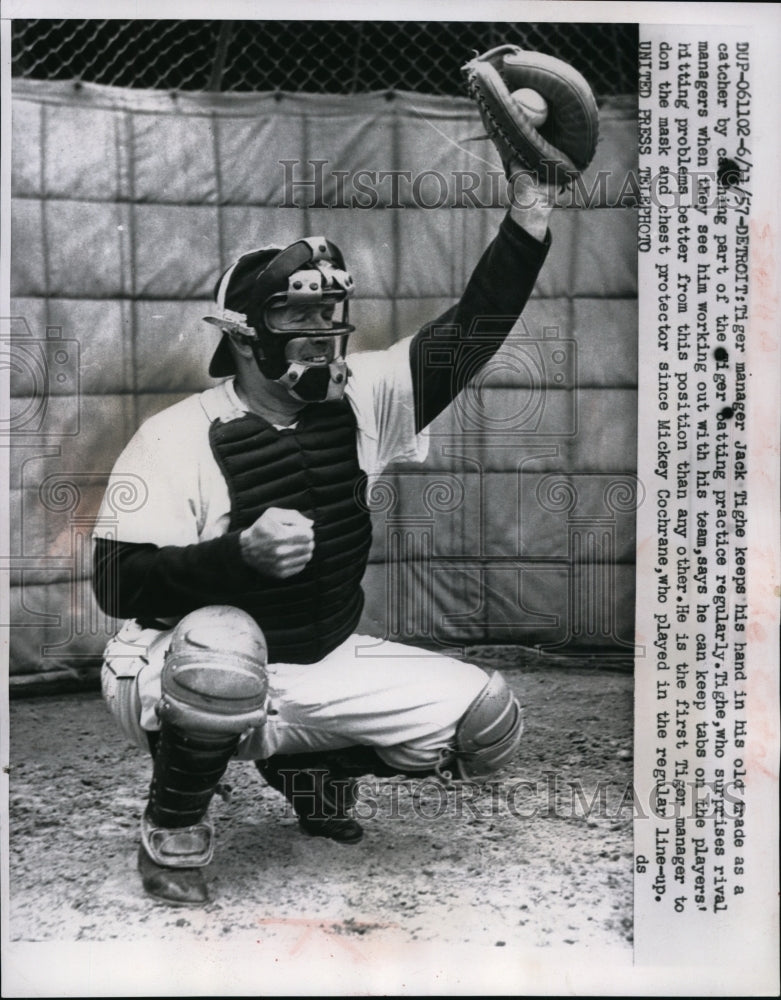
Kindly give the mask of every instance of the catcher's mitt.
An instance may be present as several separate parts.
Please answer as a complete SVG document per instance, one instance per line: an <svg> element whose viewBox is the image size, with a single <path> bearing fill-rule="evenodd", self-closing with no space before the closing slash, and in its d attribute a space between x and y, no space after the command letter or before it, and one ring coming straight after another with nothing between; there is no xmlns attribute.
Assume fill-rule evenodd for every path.
<svg viewBox="0 0 781 1000"><path fill-rule="evenodd" d="M508 175L513 162L532 171L546 183L562 185L586 168L593 158L597 143L599 119L595 98L585 78L575 69L560 59L545 54L525 51L514 45L503 45L492 49L466 63L462 68L470 96L477 102L486 132L496 145ZM512 97L512 92L522 88L533 89L544 97L548 105L548 119L537 129L525 111Z"/></svg>

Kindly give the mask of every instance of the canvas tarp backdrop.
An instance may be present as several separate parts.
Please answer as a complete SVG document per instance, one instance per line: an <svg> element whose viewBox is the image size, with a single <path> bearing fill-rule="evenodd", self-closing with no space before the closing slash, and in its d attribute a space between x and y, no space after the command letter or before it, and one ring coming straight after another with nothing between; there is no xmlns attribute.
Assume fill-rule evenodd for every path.
<svg viewBox="0 0 781 1000"><path fill-rule="evenodd" d="M90 588L91 532L108 473L138 424L154 412L214 383L205 372L218 331L202 322L217 275L240 251L323 233L340 246L357 283L352 350L380 349L411 333L455 302L503 216L502 206L484 207L491 177L481 180L478 205L453 188L455 175L499 170L490 143L462 141L482 131L471 101L396 92L392 95L195 95L16 79L13 92L12 320L2 348L11 376L11 551L12 690L61 682L94 683L103 646L117 625L96 607ZM636 113L633 101L615 98L602 105L598 154L585 179L588 189L601 169L611 174L587 207L554 211L552 251L503 361L434 423L426 465L393 469L373 489L375 540L365 584L367 599L361 630L434 647L503 643L631 661L633 638L635 510L642 498L635 480L637 355L636 212L622 192L636 159ZM363 182L375 193L362 195L354 185L359 171L406 171L419 185ZM111 500L118 506L143 502L143 485L130 483ZM448 180L444 200L436 173ZM303 182L323 177L323 190Z"/></svg>

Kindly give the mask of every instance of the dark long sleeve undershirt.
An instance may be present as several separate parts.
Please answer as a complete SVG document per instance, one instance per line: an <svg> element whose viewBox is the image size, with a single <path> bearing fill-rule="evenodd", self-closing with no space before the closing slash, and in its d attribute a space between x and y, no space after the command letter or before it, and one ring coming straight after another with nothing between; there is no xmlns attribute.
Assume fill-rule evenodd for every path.
<svg viewBox="0 0 781 1000"><path fill-rule="evenodd" d="M244 561L241 554L238 530L215 539L184 546L158 546L151 544L139 544L99 538L95 539L92 582L98 604L106 613L119 618L159 619L183 615L207 604L229 604L233 598L257 582L258 576Z"/></svg>
<svg viewBox="0 0 781 1000"><path fill-rule="evenodd" d="M541 243L513 222L508 215L504 219L495 238L481 257L459 302L419 331L411 341L410 360L414 390L416 430L421 431L443 410L466 385L470 377L497 352L525 307L550 246L550 235Z"/></svg>
<svg viewBox="0 0 781 1000"><path fill-rule="evenodd" d="M549 235L543 244L532 237L506 216L496 236L480 259L459 302L434 321L423 327L411 341L410 360L414 393L416 430L421 430L435 418L465 386L469 376L496 353L525 306L550 245ZM159 546L102 539L95 540L93 586L98 605L111 617L149 619L177 617L208 604L228 603L258 580L258 575L242 559L238 532L230 532L222 537L186 546ZM441 364L444 357L453 358L454 368Z"/></svg>

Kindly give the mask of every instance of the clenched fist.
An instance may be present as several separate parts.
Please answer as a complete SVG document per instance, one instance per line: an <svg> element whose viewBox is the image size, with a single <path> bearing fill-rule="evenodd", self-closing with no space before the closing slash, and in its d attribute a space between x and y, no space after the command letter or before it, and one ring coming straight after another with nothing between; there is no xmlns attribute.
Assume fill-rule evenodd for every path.
<svg viewBox="0 0 781 1000"><path fill-rule="evenodd" d="M286 578L299 573L311 559L314 549L314 536L313 521L295 509L268 508L250 527L241 532L240 541L242 556L249 565L260 572L273 577Z"/></svg>

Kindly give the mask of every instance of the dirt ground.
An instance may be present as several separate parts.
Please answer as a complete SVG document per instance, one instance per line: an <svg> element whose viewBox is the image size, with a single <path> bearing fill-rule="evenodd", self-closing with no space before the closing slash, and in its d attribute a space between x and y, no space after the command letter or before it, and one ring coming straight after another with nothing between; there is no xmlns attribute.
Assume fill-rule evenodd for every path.
<svg viewBox="0 0 781 1000"><path fill-rule="evenodd" d="M516 652L489 647L470 650L472 661L502 669L525 706L526 726L520 754L490 789L455 786L446 791L432 781L366 780L361 786L356 810L366 833L359 845L345 846L303 835L283 798L265 785L252 765L236 761L228 769L229 798L215 798L211 813L217 829L217 851L209 873L213 900L202 909L172 909L144 896L135 868L139 821L150 775L150 760L122 740L97 693L11 701L9 940L18 942L149 941L179 943L260 941L294 951L307 936L324 934L347 945L364 941L425 942L462 946L632 949L632 796L625 797L632 775L632 674L589 666L521 666Z"/></svg>

